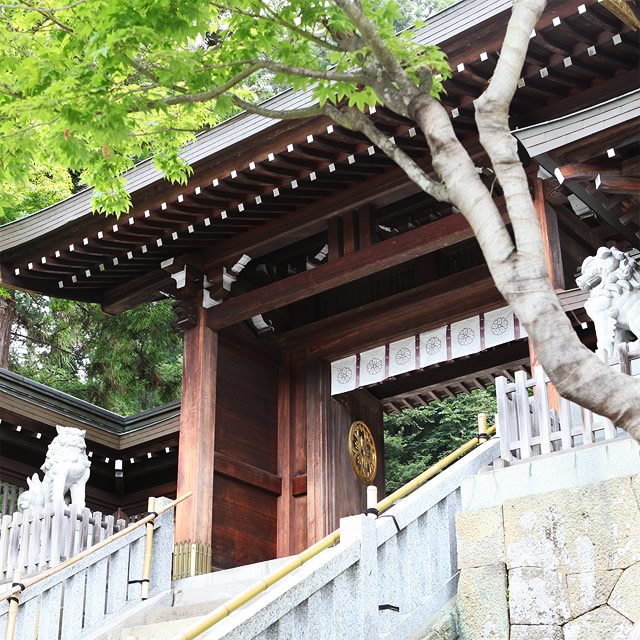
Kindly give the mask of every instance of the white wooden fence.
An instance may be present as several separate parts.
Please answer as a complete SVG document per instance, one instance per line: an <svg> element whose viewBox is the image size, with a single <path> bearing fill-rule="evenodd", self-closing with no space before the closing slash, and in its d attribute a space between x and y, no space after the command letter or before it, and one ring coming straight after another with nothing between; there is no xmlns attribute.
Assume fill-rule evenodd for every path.
<svg viewBox="0 0 640 640"><path fill-rule="evenodd" d="M463 478L476 473L499 456L499 441L494 439L477 448L436 477L396 504L374 521L363 515L342 519L339 544L324 551L268 590L255 602L234 612L203 635L203 639L248 640L282 640L292 638L310 640L335 640L345 638L352 640L393 640L406 637L421 627L423 623L456 593L458 577L455 515L460 509L460 486Z"/></svg>
<svg viewBox="0 0 640 640"><path fill-rule="evenodd" d="M497 430L501 445L501 457L506 460L524 459L601 440L610 440L624 433L609 420L559 396L557 410L550 408L549 396L547 384L549 380L541 367L536 367L533 379L528 379L524 371L516 371L513 383L502 377L496 378L496 392L498 409ZM611 367L628 375L640 376L640 343L620 344L617 357L608 361Z"/></svg>
<svg viewBox="0 0 640 640"><path fill-rule="evenodd" d="M27 588L20 595L15 640L78 640L104 627L110 620L119 616L140 603L145 547L145 527L139 527L76 563ZM173 508L155 518L150 581L150 597L170 588L171 580L173 537ZM9 605L7 600L0 602L0 637L5 638ZM157 510L171 501L160 497L156 502Z"/></svg>
<svg viewBox="0 0 640 640"><path fill-rule="evenodd" d="M52 567L84 550L125 527L124 519L114 522L113 516L104 516L99 512L92 513L86 508L79 511L76 505L67 506L63 502L48 504L44 507L3 516L0 525L0 582L11 579L14 569L21 569L24 576L39 572L47 568Z"/></svg>
<svg viewBox="0 0 640 640"><path fill-rule="evenodd" d="M0 516L9 515L18 510L18 499L21 493L25 491L25 488L14 485L8 482L0 481Z"/></svg>

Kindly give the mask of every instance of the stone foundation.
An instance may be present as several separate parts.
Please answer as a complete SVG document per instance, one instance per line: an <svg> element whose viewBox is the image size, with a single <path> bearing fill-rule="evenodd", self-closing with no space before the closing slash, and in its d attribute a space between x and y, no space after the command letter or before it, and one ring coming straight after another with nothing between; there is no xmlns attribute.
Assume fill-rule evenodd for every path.
<svg viewBox="0 0 640 640"><path fill-rule="evenodd" d="M458 593L460 640L609 640L627 640L634 624L640 621L640 476L618 478L507 500L500 506L460 513L457 518L458 561L461 572Z"/></svg>

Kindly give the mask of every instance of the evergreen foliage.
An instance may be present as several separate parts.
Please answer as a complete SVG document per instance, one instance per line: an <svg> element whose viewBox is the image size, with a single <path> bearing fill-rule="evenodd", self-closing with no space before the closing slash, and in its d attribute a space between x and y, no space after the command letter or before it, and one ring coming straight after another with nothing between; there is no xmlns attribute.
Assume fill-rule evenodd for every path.
<svg viewBox="0 0 640 640"><path fill-rule="evenodd" d="M492 425L496 407L495 392L491 386L486 391L474 390L471 395L461 394L454 398L448 398L413 409L406 409L399 413L392 413L384 419L385 470L385 482L387 494L394 491L474 437L477 432L477 415L483 412L488 414L488 423Z"/></svg>
<svg viewBox="0 0 640 640"><path fill-rule="evenodd" d="M180 395L182 371L182 342L170 326L175 319L169 300L145 305L115 317L105 316L96 305L18 293L16 297L16 320L10 356L10 368L17 373L92 403L121 414L128 415L177 399Z"/></svg>

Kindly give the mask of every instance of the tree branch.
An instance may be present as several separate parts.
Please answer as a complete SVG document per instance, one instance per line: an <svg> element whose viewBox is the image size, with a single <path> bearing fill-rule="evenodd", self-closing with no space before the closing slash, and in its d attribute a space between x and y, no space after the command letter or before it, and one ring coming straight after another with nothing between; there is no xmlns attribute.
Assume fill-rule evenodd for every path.
<svg viewBox="0 0 640 640"><path fill-rule="evenodd" d="M397 83L401 95L405 96L404 101L408 105L416 90L416 85L404 69L401 63L391 52L374 26L364 13L358 0L335 0L336 4L341 8L358 29L364 42L370 47L377 59L381 64L388 75Z"/></svg>
<svg viewBox="0 0 640 640"><path fill-rule="evenodd" d="M476 102L476 117L481 143L487 152L504 193L506 203L510 213L517 249L526 252L537 251L541 245L541 237L536 214L529 192L527 178L517 153L517 148L509 126L509 107L516 90L524 62L531 34L546 4L546 0L529 0L515 3L496 68L488 87Z"/></svg>
<svg viewBox="0 0 640 640"><path fill-rule="evenodd" d="M329 70L312 69L303 67L296 67L282 64L266 60L254 60L250 63L259 65L263 68L280 73L305 77L323 79L340 82L349 82L360 83L364 81L364 75L350 72L340 72Z"/></svg>
<svg viewBox="0 0 640 640"><path fill-rule="evenodd" d="M226 93L227 96L230 97L237 106L251 113L254 113L268 118L279 119L292 119L316 117L324 114L322 108L317 106L306 108L287 110L276 110L270 109L253 104L244 100L235 94L231 93Z"/></svg>
<svg viewBox="0 0 640 640"><path fill-rule="evenodd" d="M448 202L449 196L445 185L430 178L420 166L399 147L382 133L367 116L357 109L347 108L341 111L327 103L323 108L324 113L332 118L339 124L351 129L355 129L363 133L404 171L410 179L414 182L424 191L439 201Z"/></svg>
<svg viewBox="0 0 640 640"><path fill-rule="evenodd" d="M21 135L31 130L44 126L46 126L55 122L62 116L58 115L50 121L39 123L21 129L12 133L4 135L5 136L0 136L0 140L9 138Z"/></svg>
<svg viewBox="0 0 640 640"><path fill-rule="evenodd" d="M187 94L179 96L171 96L163 99L151 100L148 106L153 107L158 104L173 105L191 103L206 102L214 99L225 93L260 68L258 65L251 65L234 76L226 82L211 90L194 94Z"/></svg>
<svg viewBox="0 0 640 640"><path fill-rule="evenodd" d="M267 17L263 15L254 13L250 11L234 8L231 12L253 18L274 24L277 24L299 35L303 38L320 46L321 47L338 52L342 50L335 45L293 24L288 23L275 13L265 4L260 2L272 17ZM228 5L212 1L212 5L224 11L229 11Z"/></svg>
<svg viewBox="0 0 640 640"><path fill-rule="evenodd" d="M0 9L30 10L39 12L44 13L64 11L79 5L87 1L88 0L77 0L77 1L65 6L53 8L41 7L36 7L25 5L16 5L0 4Z"/></svg>

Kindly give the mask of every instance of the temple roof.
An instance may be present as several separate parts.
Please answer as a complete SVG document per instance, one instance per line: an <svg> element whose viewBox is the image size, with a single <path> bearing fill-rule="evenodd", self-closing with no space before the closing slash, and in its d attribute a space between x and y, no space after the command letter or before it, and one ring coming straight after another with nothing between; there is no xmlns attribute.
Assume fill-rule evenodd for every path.
<svg viewBox="0 0 640 640"><path fill-rule="evenodd" d="M451 214L451 207L440 205L420 192L384 155L360 135L331 124L327 118L279 122L244 113L200 135L182 153L195 170L187 186L169 185L157 172L150 159L139 164L125 176L134 205L125 217L91 215L89 189L31 216L0 227L1 281L5 285L62 297L98 302L111 314L175 292L173 273L188 264L205 273L232 265L245 253L256 265L284 247L302 243L298 251L312 260L326 243L327 221L350 209L367 205L375 209L378 227L402 231L408 223L392 213L412 209L410 226L423 225ZM617 97L637 87L638 53L631 30L596 2L551 1L532 39L520 87L512 104L513 126L527 127L575 112L599 100ZM480 167L484 160L473 121L473 100L481 93L493 71L511 3L465 0L436 15L415 37L442 46L448 54L453 70L443 102L452 115L457 132ZM400 146L427 168L431 162L424 138L403 118L381 107L371 117ZM309 104L310 95L286 92L265 103L272 108L293 108Z"/></svg>

